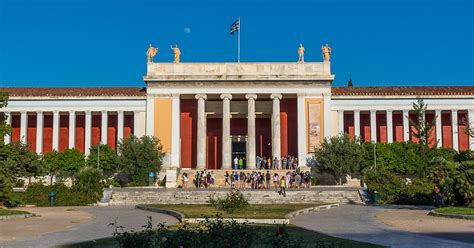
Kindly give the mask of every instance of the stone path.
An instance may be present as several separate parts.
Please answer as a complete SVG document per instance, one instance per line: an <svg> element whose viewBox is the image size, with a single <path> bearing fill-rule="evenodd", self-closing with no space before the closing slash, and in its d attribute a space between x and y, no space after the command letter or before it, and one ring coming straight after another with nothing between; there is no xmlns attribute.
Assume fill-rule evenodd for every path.
<svg viewBox="0 0 474 248"><path fill-rule="evenodd" d="M163 222L170 224L178 221L171 216L140 210L130 206L128 207L81 207L59 208L37 208L43 213L41 217L19 220L13 220L6 222L0 222L0 247L20 247L24 248L31 247L55 247L62 244L72 243L106 237L110 237L115 229L108 225L117 219L117 223L126 227L126 230L134 229L140 231L147 221L147 216L152 216L154 225ZM19 234L12 234L12 230L21 230ZM34 208L26 210L32 212L37 212ZM66 209L73 209L77 211L66 211ZM32 228L27 227L32 223L34 224ZM67 221L70 225L64 225ZM15 240L10 239L15 238Z"/></svg>
<svg viewBox="0 0 474 248"><path fill-rule="evenodd" d="M355 205L343 205L337 208L326 211L315 212L305 215L298 216L291 220L291 223L301 227L327 234L332 236L383 245L390 247L426 247L434 248L438 247L463 248L473 248L474 244L467 242L466 238L473 235L474 228L470 224L465 227L468 229L457 230L463 235L439 235L435 233L425 232L420 232L424 235L405 231L384 224L375 217L377 214L390 215L395 207L386 207ZM410 218L414 217L398 215L397 219Z"/></svg>

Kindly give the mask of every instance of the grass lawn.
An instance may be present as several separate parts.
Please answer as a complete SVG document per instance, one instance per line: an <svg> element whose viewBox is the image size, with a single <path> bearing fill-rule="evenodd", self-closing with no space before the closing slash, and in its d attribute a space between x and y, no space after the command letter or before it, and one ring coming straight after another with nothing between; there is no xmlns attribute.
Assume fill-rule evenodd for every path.
<svg viewBox="0 0 474 248"><path fill-rule="evenodd" d="M151 204L145 206L153 207L170 210L174 210L179 212L190 218L215 217L218 213L224 218L244 218L267 219L284 219L285 215L293 211L306 208L313 207L320 205L327 205L325 204L270 204L250 205L246 208L242 210L236 211L232 213L228 213L218 210L210 205L177 204L176 205L160 204Z"/></svg>
<svg viewBox="0 0 474 248"><path fill-rule="evenodd" d="M297 227L290 225L285 227L289 236L301 241L305 242L303 246L296 246L299 247L327 247L350 248L377 248L382 246L366 243L344 239L334 237ZM64 248L75 248L98 247L118 247L118 243L112 238L106 238L93 241L89 241L70 245L62 246ZM273 225L252 225L250 226L260 233L264 232L269 235L273 235L276 231L278 227ZM176 230L180 227L180 223L169 228L171 231ZM255 247L271 247L271 243L266 246L265 244L256 244ZM315 242L325 243L323 246L316 246L319 244Z"/></svg>
<svg viewBox="0 0 474 248"><path fill-rule="evenodd" d="M5 209L1 209L0 207L0 216L13 215L26 214L30 214L30 213L26 211L15 210Z"/></svg>
<svg viewBox="0 0 474 248"><path fill-rule="evenodd" d="M470 207L444 207L446 208L441 208L435 209L435 212L443 214L449 214L468 215L474 215L474 208Z"/></svg>

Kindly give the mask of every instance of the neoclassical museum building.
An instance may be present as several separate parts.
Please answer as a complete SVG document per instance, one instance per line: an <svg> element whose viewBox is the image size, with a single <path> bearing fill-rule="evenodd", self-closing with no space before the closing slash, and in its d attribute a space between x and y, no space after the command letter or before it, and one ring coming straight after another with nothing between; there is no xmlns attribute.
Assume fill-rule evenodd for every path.
<svg viewBox="0 0 474 248"><path fill-rule="evenodd" d="M0 88L1 92L8 92L10 96L8 106L1 109L12 128L11 136L4 137L6 142L18 141L30 143L30 148L38 153L43 153L75 147L87 155L90 147L101 142L115 148L119 140L130 135L152 135L160 139L166 154L164 164L166 168L189 168L230 169L235 156L245 156L249 169L255 168L255 156L278 157L289 155L297 157L300 166L305 166L307 158L324 138L344 132L368 142L379 143L414 140L409 131L411 127L409 119L415 119L412 105L418 96L423 98L428 105L426 120L435 120L435 127L432 131L432 145L460 150L474 149L474 139L465 132L468 122L474 123L474 86L423 87L335 87L331 85L335 76L331 73L330 62L286 63L147 63L147 73L143 78L146 88L110 88L106 87L90 88Z"/></svg>

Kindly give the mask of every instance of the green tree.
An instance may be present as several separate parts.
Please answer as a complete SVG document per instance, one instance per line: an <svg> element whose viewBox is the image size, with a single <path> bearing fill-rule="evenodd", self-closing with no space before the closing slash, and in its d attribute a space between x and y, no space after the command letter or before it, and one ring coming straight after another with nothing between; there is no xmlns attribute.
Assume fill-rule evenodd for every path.
<svg viewBox="0 0 474 248"><path fill-rule="evenodd" d="M14 142L6 146L9 147L9 153L7 158L5 162L6 167L10 169L10 174L15 178L23 177L27 177L31 184L31 177L35 177L45 175L44 167L40 156L34 152L30 151L29 145L18 142Z"/></svg>
<svg viewBox="0 0 474 248"><path fill-rule="evenodd" d="M4 145L4 139L5 135L10 134L11 130L10 126L6 123L6 118L8 117L4 114L5 115L0 115L0 146L3 145ZM8 104L8 99L9 97L7 93L1 92L0 93L0 109L7 106Z"/></svg>
<svg viewBox="0 0 474 248"><path fill-rule="evenodd" d="M43 156L43 161L46 168L50 176L50 185L52 185L53 179L53 177L57 177L61 175L62 171L62 168L60 158L60 153L55 150L53 150Z"/></svg>
<svg viewBox="0 0 474 248"><path fill-rule="evenodd" d="M80 169L79 173L77 174L75 184L73 188L77 191L82 193L86 195L88 199L99 200L102 195L103 187L105 186L102 171L94 167L87 166Z"/></svg>
<svg viewBox="0 0 474 248"><path fill-rule="evenodd" d="M74 180L75 176L80 169L85 166L85 160L84 156L79 150L75 148L70 148L72 149L67 149L59 153L59 164L61 168L61 171L64 176L71 176L74 184Z"/></svg>
<svg viewBox="0 0 474 248"><path fill-rule="evenodd" d="M417 117L416 121L411 119L407 116L410 122L411 126L413 126L415 130L410 130L411 135L418 139L418 143L422 145L428 145L430 141L431 136L430 130L434 127L435 123L435 118L430 122L426 121L425 116L428 105L424 103L423 98L417 96L417 101L413 103L413 111Z"/></svg>
<svg viewBox="0 0 474 248"><path fill-rule="evenodd" d="M118 157L116 151L112 149L109 145L105 144L98 144L91 147L89 155L86 163L87 166L97 168L99 165L99 169L103 170L105 175L110 175L117 171L117 161ZM97 160L99 155L99 161Z"/></svg>
<svg viewBox="0 0 474 248"><path fill-rule="evenodd" d="M138 138L134 136L129 137L121 140L118 145L118 152L120 155L118 158L118 165L120 170L132 177L133 181L139 183L147 184L148 180L148 174L150 171L159 172L161 168L163 155L161 142L157 138L150 136L145 136Z"/></svg>
<svg viewBox="0 0 474 248"><path fill-rule="evenodd" d="M343 177L350 172L361 172L361 164L364 158L364 150L357 140L352 139L346 134L341 134L327 139L326 137L320 147L316 149L315 154L316 164L323 170L331 171L339 181L339 184L342 184Z"/></svg>

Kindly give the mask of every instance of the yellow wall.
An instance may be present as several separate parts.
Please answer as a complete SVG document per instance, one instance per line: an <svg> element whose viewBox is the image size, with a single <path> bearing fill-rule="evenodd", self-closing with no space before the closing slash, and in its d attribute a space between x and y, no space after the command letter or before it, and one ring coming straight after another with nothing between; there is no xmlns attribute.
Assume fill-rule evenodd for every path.
<svg viewBox="0 0 474 248"><path fill-rule="evenodd" d="M169 153L171 149L172 123L172 98L159 98L154 100L154 136L160 140L163 147L163 152Z"/></svg>
<svg viewBox="0 0 474 248"><path fill-rule="evenodd" d="M309 128L309 104L319 103L320 105L320 116L319 120L320 128L320 132L319 137L320 135L320 141L322 142L324 138L324 103L323 99L319 98L309 98L305 99L305 112L306 118L305 122L306 128L306 143L307 141L306 148L308 153L313 153L314 151L313 147L310 147Z"/></svg>

